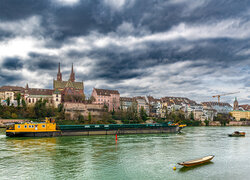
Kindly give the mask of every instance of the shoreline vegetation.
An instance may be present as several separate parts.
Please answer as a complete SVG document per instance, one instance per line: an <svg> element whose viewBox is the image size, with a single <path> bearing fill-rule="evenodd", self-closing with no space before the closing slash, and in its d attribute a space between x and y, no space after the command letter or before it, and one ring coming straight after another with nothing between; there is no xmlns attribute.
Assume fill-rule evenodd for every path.
<svg viewBox="0 0 250 180"><path fill-rule="evenodd" d="M107 107L104 107L104 111L102 112L100 116L94 116L89 112L88 116L84 116L80 113L75 113L72 121L69 114L65 113L62 103L56 108L50 106L46 106L46 101L38 100L33 107L26 105L25 101L21 101L17 107L11 106L6 106L0 105L0 119L13 119L26 120L35 122L39 122L43 121L47 117L55 117L57 124L62 125L92 124L125 124L160 123L167 123L169 122L181 124L185 124L188 126L205 126L214 125L218 126L219 125L224 126L229 125L232 118L229 114L218 114L214 119L214 121L210 121L206 120L202 122L194 119L194 116L192 112L187 116L183 111L176 111L166 112L165 116L164 118L158 117L148 117L145 110L142 107L138 113L137 109L133 106L125 111L121 110L117 111L108 112ZM212 123L217 122L219 123Z"/></svg>

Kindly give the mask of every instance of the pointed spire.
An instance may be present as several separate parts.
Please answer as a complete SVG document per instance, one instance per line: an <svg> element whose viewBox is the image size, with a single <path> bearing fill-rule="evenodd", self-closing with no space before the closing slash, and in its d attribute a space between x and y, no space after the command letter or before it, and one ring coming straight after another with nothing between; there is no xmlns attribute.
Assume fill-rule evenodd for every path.
<svg viewBox="0 0 250 180"><path fill-rule="evenodd" d="M73 82L75 81L75 74L73 68L73 64L72 62L72 67L70 77L70 81Z"/></svg>
<svg viewBox="0 0 250 180"><path fill-rule="evenodd" d="M58 70L57 77L57 81L62 81L62 75L60 71L60 63L59 61Z"/></svg>
<svg viewBox="0 0 250 180"><path fill-rule="evenodd" d="M28 83L27 82L25 89L29 89Z"/></svg>

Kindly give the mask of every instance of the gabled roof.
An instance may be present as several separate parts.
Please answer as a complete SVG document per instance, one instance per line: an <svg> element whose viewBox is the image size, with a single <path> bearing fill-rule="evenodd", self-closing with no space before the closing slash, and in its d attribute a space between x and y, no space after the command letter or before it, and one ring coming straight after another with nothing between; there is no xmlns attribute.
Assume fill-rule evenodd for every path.
<svg viewBox="0 0 250 180"><path fill-rule="evenodd" d="M239 107L240 107L247 111L250 111L250 105L246 104L244 105L239 105Z"/></svg>
<svg viewBox="0 0 250 180"><path fill-rule="evenodd" d="M112 94L120 94L118 90L114 90L102 89L98 89L94 88L95 92L96 90L97 95L108 96L110 96Z"/></svg>
<svg viewBox="0 0 250 180"><path fill-rule="evenodd" d="M136 100L130 97L120 97L120 101L123 101L132 102Z"/></svg>
<svg viewBox="0 0 250 180"><path fill-rule="evenodd" d="M63 89L65 88L67 84L69 85L68 83L69 81L61 81L54 80L53 83L54 89ZM83 90L83 82L72 82L70 81L71 83L73 84L69 86L73 86L75 89Z"/></svg>
<svg viewBox="0 0 250 180"><path fill-rule="evenodd" d="M0 91L22 91L20 92L24 91L24 88L23 87L15 86L2 86L1 88L0 86Z"/></svg>
<svg viewBox="0 0 250 180"><path fill-rule="evenodd" d="M50 89L43 89L33 88L29 88L27 94L32 95L52 95L54 90Z"/></svg>

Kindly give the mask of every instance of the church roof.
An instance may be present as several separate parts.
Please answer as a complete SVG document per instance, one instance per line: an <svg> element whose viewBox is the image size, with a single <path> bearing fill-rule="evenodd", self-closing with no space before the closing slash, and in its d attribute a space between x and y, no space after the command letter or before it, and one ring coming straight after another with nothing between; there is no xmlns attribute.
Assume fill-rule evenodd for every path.
<svg viewBox="0 0 250 180"><path fill-rule="evenodd" d="M96 90L97 95L110 96L112 94L118 94L120 93L116 90L101 89L94 88L95 92Z"/></svg>
<svg viewBox="0 0 250 180"><path fill-rule="evenodd" d="M54 80L53 87L54 85L54 89L64 89L66 87L73 87L73 88L82 90L83 88L83 82L78 82L64 81L60 81Z"/></svg>

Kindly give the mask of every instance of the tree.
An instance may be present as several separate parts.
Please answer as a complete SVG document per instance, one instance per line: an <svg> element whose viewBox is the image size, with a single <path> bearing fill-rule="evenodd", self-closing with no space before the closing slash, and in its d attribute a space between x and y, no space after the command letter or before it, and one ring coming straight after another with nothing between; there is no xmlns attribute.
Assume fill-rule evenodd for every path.
<svg viewBox="0 0 250 180"><path fill-rule="evenodd" d="M16 94L17 106L20 107L20 105L21 101L20 103L21 98L21 94L19 93Z"/></svg>
<svg viewBox="0 0 250 180"><path fill-rule="evenodd" d="M145 112L143 105L140 110L140 118L144 121L148 120L147 119L147 117L146 110Z"/></svg>
<svg viewBox="0 0 250 180"><path fill-rule="evenodd" d="M26 103L24 99L22 99L21 104L22 102L22 106L24 109L25 111L27 108L27 107Z"/></svg>
<svg viewBox="0 0 250 180"><path fill-rule="evenodd" d="M194 120L194 115L193 111L191 111L190 116L190 120Z"/></svg>
<svg viewBox="0 0 250 180"><path fill-rule="evenodd" d="M91 122L91 118L92 120L91 113L90 111L88 114L88 120L90 124Z"/></svg>
<svg viewBox="0 0 250 180"><path fill-rule="evenodd" d="M10 100L9 96L6 100L7 106L11 105L10 104Z"/></svg>

